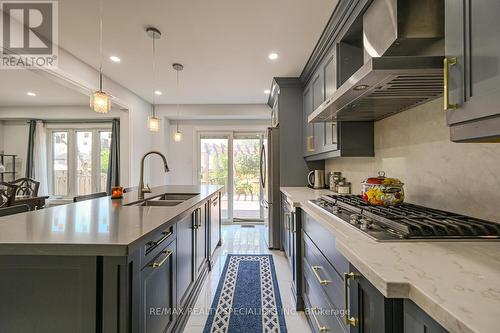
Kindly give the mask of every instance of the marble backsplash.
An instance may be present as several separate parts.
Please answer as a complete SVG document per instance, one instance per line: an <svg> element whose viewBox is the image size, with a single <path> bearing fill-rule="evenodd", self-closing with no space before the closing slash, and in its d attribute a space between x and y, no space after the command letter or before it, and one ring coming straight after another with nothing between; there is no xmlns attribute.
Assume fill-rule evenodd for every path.
<svg viewBox="0 0 500 333"><path fill-rule="evenodd" d="M420 106L375 123L375 158L334 158L326 161L326 172L339 171L352 183L352 193L361 193L361 183L366 177L375 176L379 170L385 171L387 176L399 178L405 183L406 201L418 204L468 215L489 220L500 222L500 144L454 143L450 141L448 128L446 124L445 113L442 109L442 98Z"/></svg>

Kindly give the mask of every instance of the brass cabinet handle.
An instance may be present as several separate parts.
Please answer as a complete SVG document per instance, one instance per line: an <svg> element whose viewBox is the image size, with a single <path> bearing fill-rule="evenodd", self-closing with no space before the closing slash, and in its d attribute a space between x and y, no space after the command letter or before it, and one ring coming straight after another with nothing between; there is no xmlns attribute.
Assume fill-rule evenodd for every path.
<svg viewBox="0 0 500 333"><path fill-rule="evenodd" d="M320 276L318 272L318 271L323 268L320 266L313 266L311 267L313 271L313 272L316 277L318 281L321 285L327 285L331 283L333 281L322 279Z"/></svg>
<svg viewBox="0 0 500 333"><path fill-rule="evenodd" d="M155 242L155 245L157 245L163 242L164 241L174 233L171 231L167 231L169 232L162 232L163 236L163 237L159 239L159 240Z"/></svg>
<svg viewBox="0 0 500 333"><path fill-rule="evenodd" d="M357 322L356 318L350 316L350 304L349 295L350 297L349 288L349 281L350 279L354 279L358 276L355 272L351 272L349 273L344 273L344 298L345 312L344 319L345 317L345 322L347 325L356 326Z"/></svg>
<svg viewBox="0 0 500 333"><path fill-rule="evenodd" d="M311 312L313 316L315 322L319 332L325 332L329 330L329 328L325 326L322 326L317 317L315 313L315 311L321 310L317 307L313 307L312 309L311 307Z"/></svg>
<svg viewBox="0 0 500 333"><path fill-rule="evenodd" d="M449 99L449 67L457 64L457 59L458 58L454 57L449 58L445 57L443 61L444 67L444 109L445 111L449 110L453 110L457 108L459 104L450 104Z"/></svg>
<svg viewBox="0 0 500 333"><path fill-rule="evenodd" d="M309 151L310 152L315 150L314 143L314 136L308 136L307 139L307 151Z"/></svg>
<svg viewBox="0 0 500 333"><path fill-rule="evenodd" d="M160 253L165 254L166 254L165 258L163 259L159 262L154 262L148 265L151 267L155 269L157 269L161 267L168 259L173 253L173 251L169 250L165 251L163 251Z"/></svg>
<svg viewBox="0 0 500 333"><path fill-rule="evenodd" d="M289 213L285 213L285 215L284 226L285 230L290 230L290 222L289 224L290 218L289 219L290 214Z"/></svg>

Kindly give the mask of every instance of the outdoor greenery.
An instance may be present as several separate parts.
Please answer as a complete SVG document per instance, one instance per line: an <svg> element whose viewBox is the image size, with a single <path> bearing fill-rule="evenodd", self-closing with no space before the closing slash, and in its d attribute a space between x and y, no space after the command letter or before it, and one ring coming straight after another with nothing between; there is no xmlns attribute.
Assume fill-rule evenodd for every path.
<svg viewBox="0 0 500 333"><path fill-rule="evenodd" d="M225 154L223 154L215 155L213 160L214 164L214 169L209 176L211 181L212 182L218 185L226 185L226 181L228 173L228 156L226 152Z"/></svg>
<svg viewBox="0 0 500 333"><path fill-rule="evenodd" d="M110 149L108 148L104 149L102 149L100 153L100 169L101 173L107 173L108 169L109 161Z"/></svg>
<svg viewBox="0 0 500 333"><path fill-rule="evenodd" d="M252 201L254 196L254 195L259 193L259 156L254 154L249 155L243 154L239 154L236 156L235 171L235 187L238 198L243 194L244 196L250 195Z"/></svg>
<svg viewBox="0 0 500 333"><path fill-rule="evenodd" d="M259 143L255 140L239 140L237 147L234 153L234 178L235 194L239 200L242 195L246 201L249 195L253 202L255 196L259 195L260 180L259 163L260 157L258 153L259 149ZM217 148L211 148L208 144L203 152L202 150L202 162L203 168L201 176L202 183L216 184L221 185L227 185L228 169L228 152L222 145Z"/></svg>

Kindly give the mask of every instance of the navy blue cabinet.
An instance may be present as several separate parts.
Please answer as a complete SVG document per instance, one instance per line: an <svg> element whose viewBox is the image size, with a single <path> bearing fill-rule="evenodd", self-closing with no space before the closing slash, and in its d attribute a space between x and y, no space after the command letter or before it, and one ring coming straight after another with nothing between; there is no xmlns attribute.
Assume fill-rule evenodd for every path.
<svg viewBox="0 0 500 333"><path fill-rule="evenodd" d="M177 255L176 253L177 261L177 278L178 282L177 284L178 306L183 308L190 294L190 292L195 282L195 265L194 254L195 234L193 226L195 217L194 213L185 217L177 223Z"/></svg>
<svg viewBox="0 0 500 333"><path fill-rule="evenodd" d="M344 275L344 283L345 283L348 301L345 308L349 311L349 316L345 318L346 323L350 326L350 333L390 333L403 332L403 316L402 318L403 302L401 299L389 299L384 297L355 267L350 264L350 271Z"/></svg>
<svg viewBox="0 0 500 333"><path fill-rule="evenodd" d="M302 296L307 317L312 330L318 332L381 333L446 333L447 331L421 309L409 300L387 298L374 287L368 279L335 248L336 236L308 214L301 210L302 230L302 250L299 270L303 272L303 291Z"/></svg>
<svg viewBox="0 0 500 333"><path fill-rule="evenodd" d="M147 333L170 332L173 326L176 316L172 310L175 308L176 300L176 271L175 240L160 251L158 255L154 258L145 266L141 272L141 332Z"/></svg>
<svg viewBox="0 0 500 333"><path fill-rule="evenodd" d="M441 326L414 303L410 300L404 300L404 333L447 333L448 331Z"/></svg>
<svg viewBox="0 0 500 333"><path fill-rule="evenodd" d="M287 201L287 197L282 192L281 197L281 226L282 248L287 258L292 275L291 288L293 296L295 300L295 306L296 310L303 310L302 291L302 273L301 269L302 265L300 263L302 254L300 230L301 226L301 210L294 207Z"/></svg>
<svg viewBox="0 0 500 333"><path fill-rule="evenodd" d="M450 126L451 141L459 142L498 142L500 135L500 112L498 106L500 99L500 43L498 43L498 37L500 33L500 22L497 17L500 10L500 2L488 0L466 1L445 0L445 53L447 58L448 76L449 81L447 86L450 100L446 100L446 91L444 108L447 109L447 121Z"/></svg>

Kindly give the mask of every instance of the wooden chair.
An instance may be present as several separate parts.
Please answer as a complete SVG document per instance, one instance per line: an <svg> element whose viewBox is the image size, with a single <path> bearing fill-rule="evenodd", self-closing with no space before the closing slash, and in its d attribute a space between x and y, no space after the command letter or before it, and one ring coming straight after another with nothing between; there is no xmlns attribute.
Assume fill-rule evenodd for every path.
<svg viewBox="0 0 500 333"><path fill-rule="evenodd" d="M0 217L5 216L21 213L30 211L30 207L27 205L15 205L17 206L12 206L8 207L0 208Z"/></svg>
<svg viewBox="0 0 500 333"><path fill-rule="evenodd" d="M75 196L73 199L73 202L79 202L92 199L108 196L106 192L97 192L99 193L94 193L86 195L79 196Z"/></svg>
<svg viewBox="0 0 500 333"><path fill-rule="evenodd" d="M17 186L6 182L0 182L0 208L6 207L10 206L14 202L16 190L17 190Z"/></svg>
<svg viewBox="0 0 500 333"><path fill-rule="evenodd" d="M15 196L19 196L34 197L38 196L39 187L41 183L30 178L20 178L10 182L8 183L14 185L18 186L16 191Z"/></svg>

